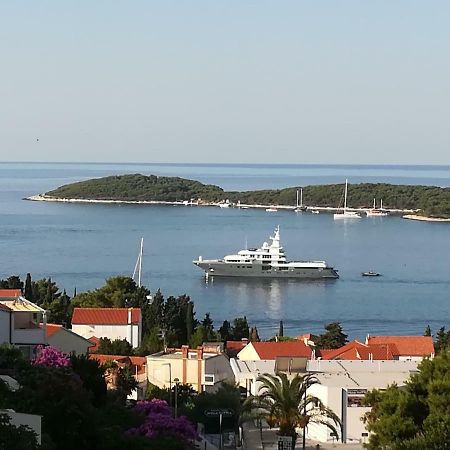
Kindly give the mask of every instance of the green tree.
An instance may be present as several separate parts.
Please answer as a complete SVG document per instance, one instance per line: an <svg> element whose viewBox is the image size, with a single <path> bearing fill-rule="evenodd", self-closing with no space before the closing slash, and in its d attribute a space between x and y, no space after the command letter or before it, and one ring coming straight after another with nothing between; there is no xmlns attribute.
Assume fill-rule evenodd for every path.
<svg viewBox="0 0 450 450"><path fill-rule="evenodd" d="M133 348L126 339L116 339L112 341L108 338L100 338L99 341L96 353L101 354L112 355L129 356L134 354Z"/></svg>
<svg viewBox="0 0 450 450"><path fill-rule="evenodd" d="M38 450L40 447L37 442L37 436L35 432L26 426L15 426L11 424L10 417L6 414L0 414L0 450Z"/></svg>
<svg viewBox="0 0 450 450"><path fill-rule="evenodd" d="M194 323L195 325L194 316L194 312L193 303L189 302L187 307L186 322L187 339L190 340L192 335L194 331Z"/></svg>
<svg viewBox="0 0 450 450"><path fill-rule="evenodd" d="M32 287L32 296L33 302L40 306L47 308L54 300L58 299L61 295L58 287L55 282L52 281L50 277L47 279L40 279L36 281L31 283Z"/></svg>
<svg viewBox="0 0 450 450"><path fill-rule="evenodd" d="M224 320L222 325L219 329L218 332L220 336L221 340L221 341L225 342L228 340L230 340L230 337L232 332L230 323L226 320Z"/></svg>
<svg viewBox="0 0 450 450"><path fill-rule="evenodd" d="M257 417L266 419L271 427L279 425L279 435L292 436L294 442L297 436L296 427L304 428L310 423L317 423L324 424L338 436L342 435L338 431L341 426L340 420L335 413L324 405L317 397L307 394L307 389L320 382L314 375L297 375L290 379L285 373L281 373L277 376L266 374L258 377L257 381L261 383L257 395L248 397L243 404L244 411L243 420L248 420Z"/></svg>
<svg viewBox="0 0 450 450"><path fill-rule="evenodd" d="M245 317L239 317L234 319L230 334L230 339L236 340L240 340L244 338L249 338L249 326L247 320L248 319L244 316Z"/></svg>
<svg viewBox="0 0 450 450"><path fill-rule="evenodd" d="M29 273L27 273L26 278L24 290L24 294L25 298L31 301L34 301L33 296L32 285L32 281L31 274Z"/></svg>
<svg viewBox="0 0 450 450"><path fill-rule="evenodd" d="M430 326L431 325L427 325L427 326L424 332L424 336L432 336L432 334Z"/></svg>
<svg viewBox="0 0 450 450"><path fill-rule="evenodd" d="M279 323L278 337L283 337L284 335L284 331L283 322L281 319Z"/></svg>
<svg viewBox="0 0 450 450"><path fill-rule="evenodd" d="M48 312L48 321L51 323L61 324L67 327L69 326L71 318L71 305L70 298L64 289L62 294L57 296L49 303L44 303L44 307ZM50 287L50 285L47 286Z"/></svg>
<svg viewBox="0 0 450 450"><path fill-rule="evenodd" d="M20 277L16 275L11 275L13 276L9 276L6 280L0 280L0 288L5 289L18 289L23 290L23 283L20 278Z"/></svg>
<svg viewBox="0 0 450 450"><path fill-rule="evenodd" d="M316 348L323 349L336 349L341 347L348 342L347 335L343 333L342 325L338 322L333 322L325 326L326 333L320 335L316 343Z"/></svg>
<svg viewBox="0 0 450 450"><path fill-rule="evenodd" d="M157 327L155 327L149 331L144 335L142 340L141 345L137 350L137 354L144 356L159 352L163 350L164 348L163 342L161 338L161 330Z"/></svg>
<svg viewBox="0 0 450 450"><path fill-rule="evenodd" d="M204 318L201 323L205 331L206 337L206 341L212 341L216 339L216 335L214 331L213 321L210 317L210 313L206 313Z"/></svg>
<svg viewBox="0 0 450 450"><path fill-rule="evenodd" d="M372 406L371 410L365 417L366 428L372 432L366 448L375 450L380 448L441 450L450 448L450 411L448 407L450 403L450 350L444 350L433 359L424 359L419 366L419 373L411 376L404 389L393 385L383 392L375 390L366 395L365 404Z"/></svg>
<svg viewBox="0 0 450 450"><path fill-rule="evenodd" d="M197 347L202 345L203 343L207 341L207 331L203 325L198 325L194 333L189 341L189 344L190 348L197 348Z"/></svg>
<svg viewBox="0 0 450 450"><path fill-rule="evenodd" d="M251 328L250 333L249 340L252 342L259 342L260 340L259 335L257 329L257 327L256 326Z"/></svg>
<svg viewBox="0 0 450 450"><path fill-rule="evenodd" d="M434 342L435 350L437 354L439 353L450 346L450 329L447 333L444 326L439 329L439 330L436 335L436 341Z"/></svg>
<svg viewBox="0 0 450 450"><path fill-rule="evenodd" d="M170 296L166 301L164 308L164 328L167 332L168 345L179 347L180 346L187 343L187 332L186 321L187 311L189 303L192 303L189 296L185 295L177 297Z"/></svg>

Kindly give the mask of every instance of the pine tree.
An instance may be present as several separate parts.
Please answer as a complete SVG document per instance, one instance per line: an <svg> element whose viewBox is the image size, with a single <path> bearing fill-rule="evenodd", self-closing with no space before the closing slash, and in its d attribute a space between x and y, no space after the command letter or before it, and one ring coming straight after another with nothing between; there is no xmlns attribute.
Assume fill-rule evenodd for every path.
<svg viewBox="0 0 450 450"><path fill-rule="evenodd" d="M31 274L27 272L25 284L24 293L25 298L31 301L34 301L33 297L32 282Z"/></svg>
<svg viewBox="0 0 450 450"><path fill-rule="evenodd" d="M225 319L222 325L219 329L218 332L222 341L225 342L230 339L231 327L230 323L226 320Z"/></svg>
<svg viewBox="0 0 450 450"><path fill-rule="evenodd" d="M427 325L427 326L424 332L424 336L430 336L432 335L430 325Z"/></svg>
<svg viewBox="0 0 450 450"><path fill-rule="evenodd" d="M326 333L320 335L316 343L316 348L323 349L336 349L341 347L348 342L347 335L343 333L342 325L338 322L334 322L325 326Z"/></svg>
<svg viewBox="0 0 450 450"><path fill-rule="evenodd" d="M206 313L204 318L201 323L201 324L204 328L206 336L206 340L212 340L214 337L214 328L212 319L210 317L210 313Z"/></svg>
<svg viewBox="0 0 450 450"><path fill-rule="evenodd" d="M259 335L257 329L257 327L256 326L251 328L250 333L249 340L252 342L259 342L260 340Z"/></svg>

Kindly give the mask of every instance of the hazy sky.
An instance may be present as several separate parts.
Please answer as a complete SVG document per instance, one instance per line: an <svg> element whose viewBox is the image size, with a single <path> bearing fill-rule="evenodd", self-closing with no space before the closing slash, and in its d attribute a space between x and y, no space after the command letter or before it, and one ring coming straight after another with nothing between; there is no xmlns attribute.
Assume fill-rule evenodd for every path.
<svg viewBox="0 0 450 450"><path fill-rule="evenodd" d="M57 161L190 162L401 163L450 164L450 1L399 0L373 1L320 0L152 1L67 1L1 1L0 7L0 160Z"/></svg>

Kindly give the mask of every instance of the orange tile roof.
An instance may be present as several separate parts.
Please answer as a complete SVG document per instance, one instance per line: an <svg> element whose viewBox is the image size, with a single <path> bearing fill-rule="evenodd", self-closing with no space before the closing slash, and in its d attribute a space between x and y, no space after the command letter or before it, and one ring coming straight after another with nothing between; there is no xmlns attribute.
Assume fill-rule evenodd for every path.
<svg viewBox="0 0 450 450"><path fill-rule="evenodd" d="M46 326L46 336L49 337L50 337L63 328L62 325L56 324L47 323Z"/></svg>
<svg viewBox="0 0 450 450"><path fill-rule="evenodd" d="M371 344L367 345L356 340L354 340L337 349L328 350L320 350L318 356L321 356L323 360L390 360L394 359L394 351L396 350L395 345L379 344Z"/></svg>
<svg viewBox="0 0 450 450"><path fill-rule="evenodd" d="M19 289L0 289L0 298L13 298L18 297L22 295L22 291Z"/></svg>
<svg viewBox="0 0 450 450"><path fill-rule="evenodd" d="M131 311L131 324L137 324L140 322L141 314L140 308L74 308L72 319L72 324L107 325L126 325L128 322L128 311Z"/></svg>
<svg viewBox="0 0 450 450"><path fill-rule="evenodd" d="M89 359L97 360L101 365L107 362L111 361L116 363L120 367L129 366L131 365L137 367L137 374L145 373L146 357L130 356L111 355L99 354L89 354Z"/></svg>
<svg viewBox="0 0 450 450"><path fill-rule="evenodd" d="M368 336L367 342L369 345L374 344L394 345L397 351L396 356L428 356L435 353L433 341L431 336Z"/></svg>
<svg viewBox="0 0 450 450"><path fill-rule="evenodd" d="M88 348L89 353L93 353L97 351L99 345L100 339L95 336L93 336L88 339L92 344L93 345Z"/></svg>
<svg viewBox="0 0 450 450"><path fill-rule="evenodd" d="M306 357L310 358L312 353L311 348L307 346L301 341L286 341L284 342L253 342L251 343L258 354L261 360L273 360L279 357Z"/></svg>

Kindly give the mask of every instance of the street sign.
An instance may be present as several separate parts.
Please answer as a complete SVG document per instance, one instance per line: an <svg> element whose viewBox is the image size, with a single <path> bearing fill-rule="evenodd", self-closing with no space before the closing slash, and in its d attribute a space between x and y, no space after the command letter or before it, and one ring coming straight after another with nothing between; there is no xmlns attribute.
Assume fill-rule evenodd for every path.
<svg viewBox="0 0 450 450"><path fill-rule="evenodd" d="M208 417L219 417L221 416L225 418L227 417L231 417L234 415L234 411L232 409L228 408L215 408L211 409L208 409L204 411L205 416Z"/></svg>

